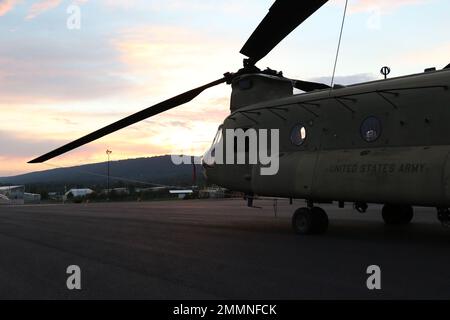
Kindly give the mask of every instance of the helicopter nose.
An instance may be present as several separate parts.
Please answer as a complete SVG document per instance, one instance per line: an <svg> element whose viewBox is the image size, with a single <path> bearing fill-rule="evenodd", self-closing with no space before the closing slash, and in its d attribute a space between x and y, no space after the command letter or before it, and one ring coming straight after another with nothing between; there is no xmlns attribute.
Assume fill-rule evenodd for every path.
<svg viewBox="0 0 450 320"><path fill-rule="evenodd" d="M202 156L201 163L202 167L205 169L214 167L214 162L211 162L207 160L203 157Z"/></svg>
<svg viewBox="0 0 450 320"><path fill-rule="evenodd" d="M210 163L209 164L207 160L206 162L204 157L202 157L201 162L201 163L203 170L203 174L205 178L206 179L208 180L210 175L209 173L211 172L214 166L214 165Z"/></svg>
<svg viewBox="0 0 450 320"><path fill-rule="evenodd" d="M210 183L216 183L217 174L218 174L217 170L216 165L213 159L206 157L202 157L201 165L202 164L204 178Z"/></svg>
<svg viewBox="0 0 450 320"><path fill-rule="evenodd" d="M215 166L215 150L213 149L209 149L209 150L205 152L201 158L201 163L203 168L211 168Z"/></svg>

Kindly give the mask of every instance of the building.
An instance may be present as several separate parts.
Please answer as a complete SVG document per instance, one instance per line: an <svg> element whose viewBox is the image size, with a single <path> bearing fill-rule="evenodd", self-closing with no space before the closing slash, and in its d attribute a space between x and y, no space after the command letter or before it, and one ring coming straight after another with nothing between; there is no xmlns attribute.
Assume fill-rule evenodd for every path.
<svg viewBox="0 0 450 320"><path fill-rule="evenodd" d="M65 193L64 198L64 200L67 200L69 198L80 198L85 197L88 195L92 194L94 191L90 189L86 188L82 189L71 189Z"/></svg>
<svg viewBox="0 0 450 320"><path fill-rule="evenodd" d="M56 192L49 192L48 195L49 199L55 201L62 201L64 196L63 194Z"/></svg>
<svg viewBox="0 0 450 320"><path fill-rule="evenodd" d="M185 195L192 194L193 192L193 190L169 190L169 193L172 194L178 195L179 200L180 199L183 199L187 196Z"/></svg>
<svg viewBox="0 0 450 320"><path fill-rule="evenodd" d="M165 190L169 188L170 187L163 186L161 186L159 187L140 188L135 188L135 192L137 193L144 192L156 192Z"/></svg>
<svg viewBox="0 0 450 320"><path fill-rule="evenodd" d="M6 186L4 187L0 187L0 204L10 204L15 205L29 203L31 204L40 203L41 199L41 195L39 194L25 193L25 186Z"/></svg>
<svg viewBox="0 0 450 320"><path fill-rule="evenodd" d="M225 198L226 189L218 187L213 187L209 188L203 189L199 191L199 198L214 198L216 199Z"/></svg>
<svg viewBox="0 0 450 320"><path fill-rule="evenodd" d="M2 198L1 203L6 204L24 204L24 199L25 187L23 186L3 186L5 187L0 187L0 195L2 195Z"/></svg>
<svg viewBox="0 0 450 320"><path fill-rule="evenodd" d="M0 205L5 204L9 204L10 202L9 198L8 198L4 195L0 194Z"/></svg>
<svg viewBox="0 0 450 320"><path fill-rule="evenodd" d="M28 193L24 193L24 202L27 204L37 204L41 202L41 195L39 194Z"/></svg>
<svg viewBox="0 0 450 320"><path fill-rule="evenodd" d="M127 188L114 188L110 189L106 189L102 190L102 194L107 194L124 195L129 195L130 193L129 189Z"/></svg>

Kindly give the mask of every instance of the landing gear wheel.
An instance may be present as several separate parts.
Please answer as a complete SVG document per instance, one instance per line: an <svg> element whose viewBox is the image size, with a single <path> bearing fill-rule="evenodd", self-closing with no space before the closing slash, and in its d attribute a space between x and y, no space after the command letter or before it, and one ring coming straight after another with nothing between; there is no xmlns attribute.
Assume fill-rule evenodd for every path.
<svg viewBox="0 0 450 320"><path fill-rule="evenodd" d="M328 217L326 213L322 208L318 207L314 207L310 210L312 211L314 232L316 234L321 234L326 232L328 228L329 222Z"/></svg>
<svg viewBox="0 0 450 320"><path fill-rule="evenodd" d="M405 225L409 224L412 220L414 215L412 207L407 205L395 205L385 204L382 210L382 216L385 224L390 225Z"/></svg>
<svg viewBox="0 0 450 320"><path fill-rule="evenodd" d="M294 214L292 218L292 226L294 230L297 234L307 235L314 234L319 234L323 233L327 230L328 226L328 217L325 211L317 206L312 208L301 208L297 210Z"/></svg>
<svg viewBox="0 0 450 320"><path fill-rule="evenodd" d="M438 218L442 225L446 227L450 227L450 210L447 208L438 208Z"/></svg>
<svg viewBox="0 0 450 320"><path fill-rule="evenodd" d="M312 217L311 210L308 208L301 208L296 210L292 218L292 226L294 230L297 234L312 234L313 227L312 226Z"/></svg>

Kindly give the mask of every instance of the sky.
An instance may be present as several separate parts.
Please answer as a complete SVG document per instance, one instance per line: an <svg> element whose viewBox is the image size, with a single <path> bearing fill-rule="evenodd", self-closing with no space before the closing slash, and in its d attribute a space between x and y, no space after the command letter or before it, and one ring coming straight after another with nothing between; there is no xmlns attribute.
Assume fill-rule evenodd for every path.
<svg viewBox="0 0 450 320"><path fill-rule="evenodd" d="M43 164L26 164L29 160L126 116L180 93L220 78L227 71L233 72L241 67L243 57L239 50L267 12L274 0L126 0L77 0L73 1L53 0L0 0L0 177L53 168L106 161L106 149L112 150L111 160L170 154L202 154L210 144L218 127L229 112L230 86L222 85L209 90L190 103L127 128ZM393 76L418 73L429 67L443 68L450 63L450 18L450 0L350 0L336 74L336 83L347 84L380 79L380 67L391 66ZM300 26L266 57L258 63L258 67L282 70L287 77L330 82L345 0L331 0Z"/></svg>

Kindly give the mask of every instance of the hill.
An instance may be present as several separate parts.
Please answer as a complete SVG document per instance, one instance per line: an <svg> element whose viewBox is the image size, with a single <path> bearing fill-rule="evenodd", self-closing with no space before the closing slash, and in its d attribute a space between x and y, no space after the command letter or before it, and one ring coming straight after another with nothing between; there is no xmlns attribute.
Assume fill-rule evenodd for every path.
<svg viewBox="0 0 450 320"><path fill-rule="evenodd" d="M162 185L190 186L193 182L193 169L192 165L177 165L173 164L169 155L155 157L131 159L110 162L110 182L112 187L122 186L131 184L136 185L148 186L161 184ZM0 177L0 184L7 185L41 185L52 186L58 189L66 187L73 187L106 186L107 182L107 162L72 167L47 170L9 177ZM205 182L201 173L201 166L197 165L197 183Z"/></svg>

